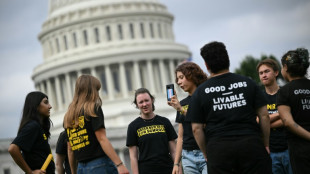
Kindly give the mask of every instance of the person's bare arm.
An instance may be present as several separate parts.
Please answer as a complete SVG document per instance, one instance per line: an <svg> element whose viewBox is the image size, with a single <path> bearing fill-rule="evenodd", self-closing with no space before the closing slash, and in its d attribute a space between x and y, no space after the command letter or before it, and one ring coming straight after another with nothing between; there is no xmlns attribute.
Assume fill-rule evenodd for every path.
<svg viewBox="0 0 310 174"><path fill-rule="evenodd" d="M206 146L206 144L204 132L204 124L200 123L192 123L192 129L194 137L198 145L204 156L207 162Z"/></svg>
<svg viewBox="0 0 310 174"><path fill-rule="evenodd" d="M171 142L170 140L168 146L169 144L169 151L173 161L175 160L175 154L176 150L175 152L176 148L176 141L175 140L171 140Z"/></svg>
<svg viewBox="0 0 310 174"><path fill-rule="evenodd" d="M182 152L183 138L183 125L181 124L179 124L178 132L178 136L177 141L175 157L174 161L174 165L172 174L179 174L180 164Z"/></svg>
<svg viewBox="0 0 310 174"><path fill-rule="evenodd" d="M72 174L77 174L77 162L74 156L74 154L72 150L71 146L69 142L67 142L67 143L68 159L71 171Z"/></svg>
<svg viewBox="0 0 310 174"><path fill-rule="evenodd" d="M42 173L46 173L46 171L40 170L34 170L33 172L22 156L20 148L15 144L10 144L8 151L15 162L26 174L31 174Z"/></svg>
<svg viewBox="0 0 310 174"><path fill-rule="evenodd" d="M64 165L63 166L65 159L66 156L62 154L57 154L56 152L56 170L58 174L65 174Z"/></svg>
<svg viewBox="0 0 310 174"><path fill-rule="evenodd" d="M125 167L112 146L110 142L106 136L106 132L104 128L101 128L95 131L95 133L96 137L99 142L101 146L101 147L105 153L113 162L117 167L119 174L129 174L129 172L127 168Z"/></svg>
<svg viewBox="0 0 310 174"><path fill-rule="evenodd" d="M257 114L259 118L259 123L262 131L263 137L263 142L266 149L268 153L270 153L269 146L270 127L270 120L266 106L266 105L263 106L257 109Z"/></svg>
<svg viewBox="0 0 310 174"><path fill-rule="evenodd" d="M283 122L285 127L287 127L290 131L303 138L309 141L310 141L310 132L306 130L296 123L293 118L291 112L291 108L288 106L284 105L280 105L279 107L278 105L278 111Z"/></svg>
<svg viewBox="0 0 310 174"><path fill-rule="evenodd" d="M279 113L272 113L274 114L269 114L270 122L271 123L272 123L278 120L282 120L281 119L279 115Z"/></svg>
<svg viewBox="0 0 310 174"><path fill-rule="evenodd" d="M271 123L270 122L270 127L273 128L277 128L285 126L284 125L281 119L275 121Z"/></svg>
<svg viewBox="0 0 310 174"><path fill-rule="evenodd" d="M138 153L137 146L130 146L129 149L130 161L131 165L131 169L133 173L134 174L139 174L138 165Z"/></svg>

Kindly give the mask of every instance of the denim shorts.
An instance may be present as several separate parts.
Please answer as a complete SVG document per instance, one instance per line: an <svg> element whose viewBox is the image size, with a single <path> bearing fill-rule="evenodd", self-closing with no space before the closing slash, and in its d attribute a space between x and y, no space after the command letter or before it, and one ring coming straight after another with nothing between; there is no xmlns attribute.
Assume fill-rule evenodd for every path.
<svg viewBox="0 0 310 174"><path fill-rule="evenodd" d="M202 152L199 150L187 150L183 149L182 152L182 163L183 169L185 174L207 174L207 165L204 157Z"/></svg>
<svg viewBox="0 0 310 174"><path fill-rule="evenodd" d="M98 174L96 173L105 174L118 174L117 168L116 167L112 161L106 156L98 158L97 158L88 162L84 163L83 162L79 162L78 165L77 173L80 174Z"/></svg>

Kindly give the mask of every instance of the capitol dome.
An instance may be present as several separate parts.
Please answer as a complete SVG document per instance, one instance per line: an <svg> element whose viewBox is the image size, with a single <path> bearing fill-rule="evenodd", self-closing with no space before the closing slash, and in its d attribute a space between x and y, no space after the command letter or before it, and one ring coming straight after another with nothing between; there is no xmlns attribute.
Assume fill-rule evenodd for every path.
<svg viewBox="0 0 310 174"><path fill-rule="evenodd" d="M105 122L108 137L123 159L127 157L125 144L127 125L138 116L139 112L132 104L135 89L142 87L149 89L151 93L155 95L155 113L169 118L174 124L175 110L167 106L165 88L165 84L174 83L174 70L178 64L191 56L187 46L175 42L173 31L173 16L162 3L157 0L49 0L49 14L43 25L38 37L43 49L43 63L35 67L32 76L36 89L47 94L53 107L51 117L54 125L52 129L52 148L57 140L59 134L62 130L63 117L73 96L76 78L83 74L90 74L96 77L101 81L102 87L100 91L100 95L103 102L102 108L105 116Z"/></svg>

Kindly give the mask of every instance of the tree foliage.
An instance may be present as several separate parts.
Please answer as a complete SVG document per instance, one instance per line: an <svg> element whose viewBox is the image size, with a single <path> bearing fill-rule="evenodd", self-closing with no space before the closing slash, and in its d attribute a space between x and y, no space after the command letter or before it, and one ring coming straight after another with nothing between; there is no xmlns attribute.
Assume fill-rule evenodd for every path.
<svg viewBox="0 0 310 174"><path fill-rule="evenodd" d="M265 59L269 58L274 60L278 63L279 67L279 74L278 78L283 78L281 74L281 65L279 61L273 55L267 56L268 55L263 55L259 58L255 58L252 56L246 56L244 60L241 63L239 68L235 69L235 73L249 77L254 80L257 84L261 84L260 81L258 73L256 70L256 66L257 66L259 62Z"/></svg>

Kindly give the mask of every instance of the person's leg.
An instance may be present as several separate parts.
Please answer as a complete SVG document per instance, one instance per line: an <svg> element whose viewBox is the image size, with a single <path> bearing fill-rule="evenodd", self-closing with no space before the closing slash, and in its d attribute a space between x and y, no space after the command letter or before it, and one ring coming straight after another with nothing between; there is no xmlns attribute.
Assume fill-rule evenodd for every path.
<svg viewBox="0 0 310 174"><path fill-rule="evenodd" d="M111 160L106 156L105 157L101 157L91 161L87 163L87 174L92 174L96 173L105 174L117 174L118 172L115 166Z"/></svg>
<svg viewBox="0 0 310 174"><path fill-rule="evenodd" d="M195 158L196 156L195 160L199 171L199 173L203 174L207 174L208 173L207 170L207 165L204 157L202 152L199 150L195 150L194 152L195 154Z"/></svg>
<svg viewBox="0 0 310 174"><path fill-rule="evenodd" d="M212 139L208 141L206 149L207 149L207 164L208 174L229 174L236 173L236 167L235 169L236 163L236 155L234 155L236 150L236 147L238 143L235 138L219 138L215 139Z"/></svg>
<svg viewBox="0 0 310 174"><path fill-rule="evenodd" d="M310 169L310 142L305 140L294 140L289 142L289 150L290 160L292 168L294 174L300 174L309 173Z"/></svg>
<svg viewBox="0 0 310 174"><path fill-rule="evenodd" d="M200 174L198 167L197 167L194 152L192 151L184 150L183 148L182 153L182 162L183 170L185 174L189 173L192 174Z"/></svg>
<svg viewBox="0 0 310 174"><path fill-rule="evenodd" d="M84 163L78 163L77 170L77 174L84 174L85 172L84 173L85 165Z"/></svg>
<svg viewBox="0 0 310 174"><path fill-rule="evenodd" d="M275 174L285 174L284 166L282 164L283 155L282 152L271 152L270 155L272 162L272 173Z"/></svg>
<svg viewBox="0 0 310 174"><path fill-rule="evenodd" d="M290 162L289 154L288 150L286 150L280 153L282 153L282 164L284 169L284 173L287 174L293 174Z"/></svg>
<svg viewBox="0 0 310 174"><path fill-rule="evenodd" d="M273 173L271 168L272 164L271 159L264 146L261 138L257 136L244 136L246 137L241 137L241 140L239 144L238 152L236 152L238 156L238 173L243 174L269 174Z"/></svg>

